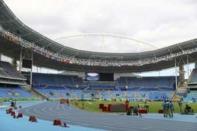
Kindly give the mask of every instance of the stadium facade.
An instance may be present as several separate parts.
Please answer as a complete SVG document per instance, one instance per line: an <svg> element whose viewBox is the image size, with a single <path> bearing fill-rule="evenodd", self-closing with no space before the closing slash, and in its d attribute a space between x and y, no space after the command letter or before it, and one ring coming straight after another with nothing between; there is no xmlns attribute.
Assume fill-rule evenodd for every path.
<svg viewBox="0 0 197 131"><path fill-rule="evenodd" d="M27 68L32 68L32 65L39 67L49 68L62 71L69 71L82 72L86 75L86 73L91 72L104 73L109 77L111 72L112 75L116 73L124 73L122 74L141 72L150 71L154 71L168 68L173 67L179 67L179 84L177 76L175 78L175 83L170 84L171 89L175 87L186 87L184 75L184 64L195 62L197 58L197 39L194 39L180 43L172 45L167 47L149 51L145 51L136 53L118 53L96 52L75 49L70 47L64 46L44 36L32 29L26 25L21 21L14 14L8 7L3 0L0 0L0 53L4 55L12 58L20 63L19 71L21 71L22 66L24 66L24 60L28 60L26 64ZM129 85L130 79L128 78L120 78L125 76L118 75L115 82L101 83L101 87L108 86L112 86L113 90L119 84L124 88L128 88L133 84ZM80 89L86 89L92 87L94 83L84 81L86 76L84 78L74 78L70 81L74 81L76 82L70 85L77 87L83 87L85 84L85 88ZM31 70L30 78L26 77L29 81L30 86L36 84L32 79L33 75ZM49 76L45 79L50 83L50 77L53 76ZM68 83L70 78L66 79L67 77L66 75L63 81L68 81ZM63 78L59 78L57 83L61 82ZM41 82L37 84L44 84L45 87L47 83ZM159 87L154 85L156 88L160 89ZM147 79L142 82L146 83ZM136 81L140 83L140 79ZM119 83L123 82L123 86ZM24 78L22 82L24 84ZM53 86L56 83L52 83ZM10 76L14 75L12 73ZM142 87L145 85L141 85ZM30 62L28 65L29 60Z"/></svg>
<svg viewBox="0 0 197 131"><path fill-rule="evenodd" d="M36 66L41 67L45 67L60 70L67 70L87 72L123 72L142 72L146 71L159 70L167 68L172 67L186 63L195 62L197 53L197 39L187 41L163 48L155 50L142 52L138 53L117 53L95 52L80 50L64 46L42 35L29 27L19 20L3 1L4 0L0 0L0 20L1 18L0 25L0 51L4 54L18 60L20 59L20 54L21 50L27 50L33 51L34 58L33 63Z"/></svg>

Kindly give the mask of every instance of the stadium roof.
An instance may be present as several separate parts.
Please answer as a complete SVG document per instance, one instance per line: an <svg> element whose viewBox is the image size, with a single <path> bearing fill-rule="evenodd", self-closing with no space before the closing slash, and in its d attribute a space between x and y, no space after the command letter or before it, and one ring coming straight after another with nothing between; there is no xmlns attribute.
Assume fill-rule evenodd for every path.
<svg viewBox="0 0 197 131"><path fill-rule="evenodd" d="M28 42L32 43L39 47L58 55L65 56L76 60L70 62L70 61L66 63L55 60L40 54L38 52L34 52L34 64L38 66L46 67L61 70L67 69L66 70L84 71L107 72L141 72L145 71L158 70L175 66L175 57L178 62L181 61L183 63L189 60L189 62L194 62L197 54L195 49L197 48L197 39L195 39L170 46L163 48L151 51L147 51L139 53L115 53L95 52L80 50L64 46L44 36L30 28L20 21L12 12L6 5L3 0L0 0L0 25L4 30L9 32L16 36L20 37L24 40ZM20 45L13 44L1 36L0 43L0 51L5 54L12 57L19 59L19 53L21 48ZM77 61L87 61L82 64ZM106 63L105 67L102 63ZM113 64L117 62L119 64ZM135 64L130 64L133 62Z"/></svg>

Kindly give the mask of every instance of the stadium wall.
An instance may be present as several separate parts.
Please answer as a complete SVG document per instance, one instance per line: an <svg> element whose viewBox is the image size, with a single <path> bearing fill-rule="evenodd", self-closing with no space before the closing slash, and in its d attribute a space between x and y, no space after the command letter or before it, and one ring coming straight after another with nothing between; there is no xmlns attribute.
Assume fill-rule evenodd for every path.
<svg viewBox="0 0 197 131"><path fill-rule="evenodd" d="M73 75L78 76L83 79L85 79L85 72L81 72L71 71L66 71L66 69L63 73L63 74L68 75Z"/></svg>
<svg viewBox="0 0 197 131"><path fill-rule="evenodd" d="M132 77L137 75L133 73L114 73L114 80L116 80L121 77Z"/></svg>

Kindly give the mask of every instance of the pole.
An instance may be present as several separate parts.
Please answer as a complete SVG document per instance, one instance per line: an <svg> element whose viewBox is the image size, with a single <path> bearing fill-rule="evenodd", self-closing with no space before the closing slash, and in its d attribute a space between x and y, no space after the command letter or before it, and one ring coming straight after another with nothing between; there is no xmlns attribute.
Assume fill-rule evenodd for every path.
<svg viewBox="0 0 197 131"><path fill-rule="evenodd" d="M177 80L177 68L176 57L175 59L175 76L176 88L176 90L178 85Z"/></svg>
<svg viewBox="0 0 197 131"><path fill-rule="evenodd" d="M31 67L30 78L30 86L32 89L32 76L33 64L33 50L31 50L31 65L32 63Z"/></svg>
<svg viewBox="0 0 197 131"><path fill-rule="evenodd" d="M23 54L23 50L21 46L20 53L19 66L19 70L20 74L22 70L22 66Z"/></svg>
<svg viewBox="0 0 197 131"><path fill-rule="evenodd" d="M189 56L187 54L187 68L188 80L189 78L190 73L189 70Z"/></svg>

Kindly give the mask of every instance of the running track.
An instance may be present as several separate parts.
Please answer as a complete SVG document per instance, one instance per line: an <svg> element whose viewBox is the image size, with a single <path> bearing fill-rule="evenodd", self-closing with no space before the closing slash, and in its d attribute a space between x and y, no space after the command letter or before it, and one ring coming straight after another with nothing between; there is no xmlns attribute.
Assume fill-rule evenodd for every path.
<svg viewBox="0 0 197 131"><path fill-rule="evenodd" d="M114 114L108 113L95 113L83 111L79 109L74 108L70 106L65 105L61 105L57 102L47 102L28 107L21 110L25 115L34 115L41 119L52 121L58 118L68 123L68 124L94 128L105 130L116 131L197 131L197 125L196 123L188 122L184 122L168 120L161 120L142 118L123 115Z"/></svg>

